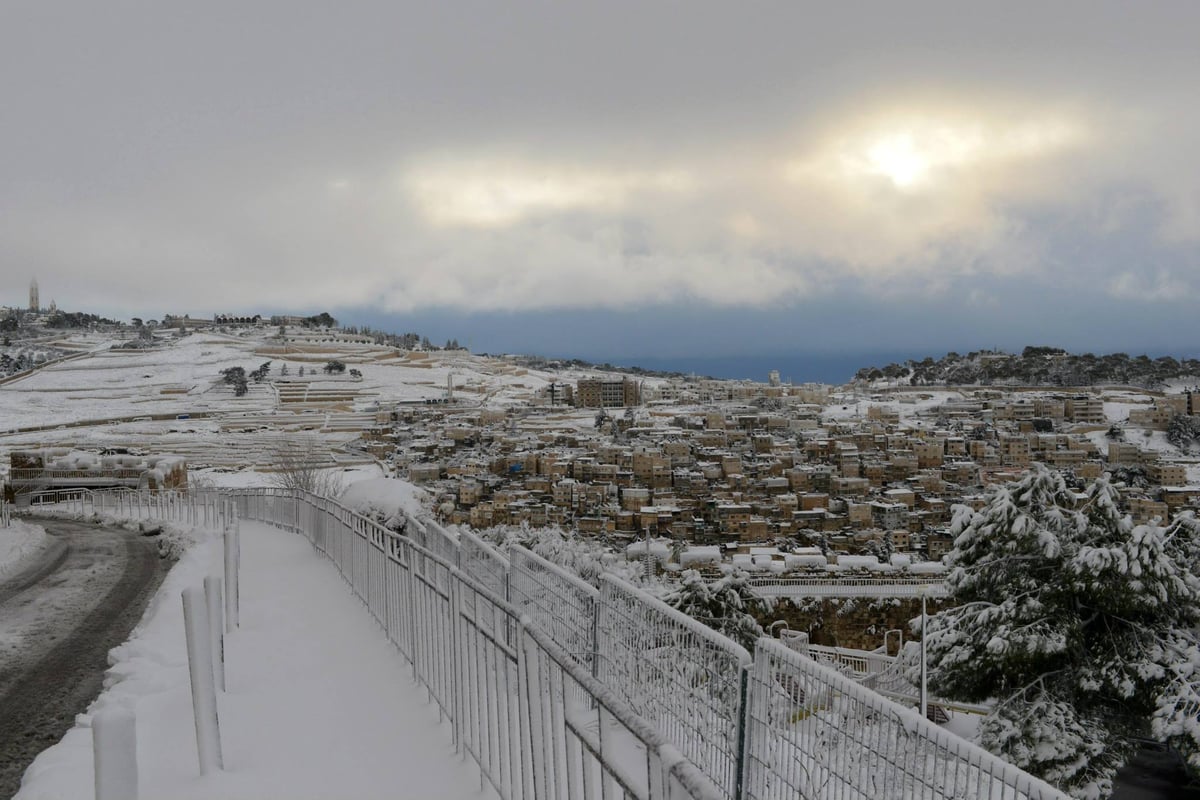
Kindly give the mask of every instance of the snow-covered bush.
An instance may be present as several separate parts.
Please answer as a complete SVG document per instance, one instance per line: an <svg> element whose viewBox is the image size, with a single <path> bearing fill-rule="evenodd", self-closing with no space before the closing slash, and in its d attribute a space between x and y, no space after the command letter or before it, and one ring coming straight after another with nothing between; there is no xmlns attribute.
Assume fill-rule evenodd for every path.
<svg viewBox="0 0 1200 800"><path fill-rule="evenodd" d="M520 525L502 525L474 531L480 538L496 546L503 552L513 545L522 546L549 561L565 568L594 585L599 585L599 575L607 572L628 582L636 584L655 594L661 593L661 586L655 581L645 579L644 566L639 562L628 561L600 541L564 532L556 526L535 529L524 523Z"/></svg>

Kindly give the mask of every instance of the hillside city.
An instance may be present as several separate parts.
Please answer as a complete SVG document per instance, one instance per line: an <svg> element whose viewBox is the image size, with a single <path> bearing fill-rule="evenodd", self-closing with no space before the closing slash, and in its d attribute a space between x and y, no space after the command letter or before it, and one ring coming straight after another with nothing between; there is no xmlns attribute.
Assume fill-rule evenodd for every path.
<svg viewBox="0 0 1200 800"><path fill-rule="evenodd" d="M941 560L954 541L947 531L953 505L979 506L985 487L1015 480L1035 461L1064 472L1079 488L1108 471L1119 487L1122 507L1139 524L1200 509L1200 460L1192 453L1192 440L1167 433L1197 415L1197 398L1182 375L1156 389L1128 386L910 386L896 371L843 386L781 383L777 372L761 382L525 368L516 357L478 357L458 348L440 349L412 333L393 346L396 336L331 326L332 317L218 315L208 320L177 317L118 324L89 315L68 315L51 308L0 309L6 336L1 359L11 382L32 367L54 365L45 378L26 377L21 387L71 373L71 361L87 354L112 365L144 363L147 354L166 348L174 369L188 372L143 401L126 426L156 431L152 436L105 430L100 449L182 457L195 478L212 469L218 481L238 470L269 469L285 434L300 432L304 458L322 466L371 464L429 490L438 519L479 529L503 525L556 526L620 546L650 538L663 563L733 562L754 572L837 566L839 555L877 557L842 562L880 573ZM0 443L8 452L41 446L98 449L74 431L80 420L65 412L54 425L9 422ZM244 349L252 378L230 381L226 371ZM199 341L213 346L198 357L216 366L205 372L187 361ZM223 440L220 447L204 442L215 418ZM29 490L14 472L16 495Z"/></svg>

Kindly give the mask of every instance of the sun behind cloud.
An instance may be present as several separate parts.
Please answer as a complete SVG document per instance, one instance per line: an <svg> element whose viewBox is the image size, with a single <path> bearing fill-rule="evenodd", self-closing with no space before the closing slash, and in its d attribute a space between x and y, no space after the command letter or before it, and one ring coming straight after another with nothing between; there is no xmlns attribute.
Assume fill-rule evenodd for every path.
<svg viewBox="0 0 1200 800"><path fill-rule="evenodd" d="M1007 119L993 113L950 112L934 110L927 112L884 113L833 123L832 130L808 154L791 162L785 171L796 184L812 180L842 181L852 187L878 185L881 180L903 193L947 188L955 178L973 179L978 172L999 166L1020 169L1021 163L1051 156L1084 141L1084 126L1067 116L1039 115L1023 119Z"/></svg>

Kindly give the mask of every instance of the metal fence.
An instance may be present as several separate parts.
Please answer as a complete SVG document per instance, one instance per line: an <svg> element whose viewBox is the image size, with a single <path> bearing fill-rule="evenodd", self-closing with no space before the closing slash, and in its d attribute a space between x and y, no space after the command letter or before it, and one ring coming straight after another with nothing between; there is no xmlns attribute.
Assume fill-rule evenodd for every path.
<svg viewBox="0 0 1200 800"><path fill-rule="evenodd" d="M459 534L458 565L463 572L469 575L497 596L509 600L509 580L510 568L509 561L494 548L473 534L465 531Z"/></svg>
<svg viewBox="0 0 1200 800"><path fill-rule="evenodd" d="M64 489L40 493L32 499L30 511L43 514L63 514L82 517L96 516L130 520L141 520L176 523L183 526L220 530L230 521L232 508L230 495L216 490L156 491Z"/></svg>
<svg viewBox="0 0 1200 800"><path fill-rule="evenodd" d="M597 630L598 676L601 682L618 693L652 723L718 786L726 798L739 796L741 709L750 654L738 644L666 604L607 574L602 578Z"/></svg>
<svg viewBox="0 0 1200 800"><path fill-rule="evenodd" d="M886 797L901 800L936 798L1007 800L1051 800L1065 797L1056 789L924 719L917 711L897 705L841 674L766 637L758 641L746 704L746 778L743 797L747 800L770 800L801 797L813 800L863 800Z"/></svg>
<svg viewBox="0 0 1200 800"><path fill-rule="evenodd" d="M768 597L847 597L886 598L919 597L923 594L935 598L943 598L948 596L942 576L932 576L927 579L916 577L874 577L866 578L775 576L771 577L752 577L749 582L759 594Z"/></svg>
<svg viewBox="0 0 1200 800"><path fill-rule="evenodd" d="M483 778L504 798L553 798L569 796L717 800L703 773L621 699L603 687L575 658L489 586L499 555L482 543L468 544L458 556L488 576L482 582L450 560L327 499L251 490L235 494L242 518L297 526L333 563L412 666L414 676L453 727L456 745L477 761ZM450 540L442 531L434 541Z"/></svg>
<svg viewBox="0 0 1200 800"><path fill-rule="evenodd" d="M1066 800L1062 793L841 674L770 639L759 639L754 657L728 639L620 580L604 575L599 590L521 547L511 549L507 560L469 533L459 540L431 521L408 520L402 536L329 499L272 488L220 494L199 492L164 497L133 492L91 492L61 501L60 507L145 518L223 522L234 515L299 532L329 558L412 667L413 675L452 726L456 745L478 762L482 776L504 799L573 797L718 800L926 798Z"/></svg>
<svg viewBox="0 0 1200 800"><path fill-rule="evenodd" d="M595 587L559 566L520 546L513 546L508 551L510 564L509 583L509 598L514 607L535 626L546 633L578 663L592 675L596 675L596 622L600 593Z"/></svg>
<svg viewBox="0 0 1200 800"><path fill-rule="evenodd" d="M417 520L409 517L406 527L406 532L411 531L412 538L419 544L431 552L452 563L457 564L460 554L458 539L440 525L431 520Z"/></svg>

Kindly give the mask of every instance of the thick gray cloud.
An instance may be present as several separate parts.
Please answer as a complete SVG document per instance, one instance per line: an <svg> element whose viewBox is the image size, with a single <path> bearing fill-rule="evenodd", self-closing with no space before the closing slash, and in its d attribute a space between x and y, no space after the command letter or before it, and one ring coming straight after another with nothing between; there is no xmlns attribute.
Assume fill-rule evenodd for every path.
<svg viewBox="0 0 1200 800"><path fill-rule="evenodd" d="M132 313L324 308L398 314L477 313L495 321L560 309L614 313L631 309L694 331L716 316L769 322L838 307L844 315L872 308L860 337L925 343L916 320L954 318L945 340L988 338L1004 320L1035 319L1042 338L1076 338L1090 317L1061 310L1085 300L1097 319L1119 319L1134 347L1171 343L1173 321L1200 291L1200 172L1197 167L1200 6L1190 2L733 4L727 3L107 3L14 2L0 10L0 258L18 304L22 284L34 275L62 305Z"/></svg>

